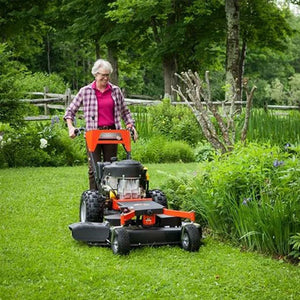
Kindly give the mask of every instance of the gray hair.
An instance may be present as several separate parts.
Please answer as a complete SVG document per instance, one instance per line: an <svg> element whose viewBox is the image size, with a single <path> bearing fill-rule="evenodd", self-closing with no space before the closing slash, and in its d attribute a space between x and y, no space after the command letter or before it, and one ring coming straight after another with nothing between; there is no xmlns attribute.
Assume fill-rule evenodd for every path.
<svg viewBox="0 0 300 300"><path fill-rule="evenodd" d="M92 66L92 71L90 72L94 75L92 76L96 76L96 75L100 68L102 68L109 71L110 75L113 71L113 69L110 63L110 62L107 61L102 59L98 59L94 64L93 68Z"/></svg>

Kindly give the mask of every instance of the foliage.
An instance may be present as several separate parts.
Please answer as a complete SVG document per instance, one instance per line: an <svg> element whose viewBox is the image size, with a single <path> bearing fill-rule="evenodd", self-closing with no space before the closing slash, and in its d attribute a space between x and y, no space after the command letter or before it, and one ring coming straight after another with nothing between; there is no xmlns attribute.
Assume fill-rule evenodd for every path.
<svg viewBox="0 0 300 300"><path fill-rule="evenodd" d="M195 150L195 154L197 163L198 162L206 161L210 161L214 159L215 157L215 149L208 143L204 143L200 142L196 145Z"/></svg>
<svg viewBox="0 0 300 300"><path fill-rule="evenodd" d="M55 73L62 77L68 85L77 90L92 80L90 69L96 57L110 58L109 51L113 49L118 60L121 87L134 94L144 93L158 97L163 93L163 61L171 57L175 59L179 72L190 69L201 72L207 71L218 73L218 87L213 93L215 99L224 100L224 94L221 88L222 72L226 59L224 1L219 0L201 1L196 0L190 1L116 1L106 0L86 2L82 0L48 1L34 0L25 4L18 1L1 0L3 8L0 13L0 26L3 38L16 61L22 62L31 73ZM299 17L293 16L286 11L278 8L273 1L256 1L241 1L241 36L248 42L245 76L261 84L261 89L257 90L256 101L261 107L264 101L264 87L277 77L284 86L285 91L290 91L287 83L289 78L300 71L299 61L300 51ZM294 35L287 37L291 32L290 27ZM81 11L87 12L84 16Z"/></svg>
<svg viewBox="0 0 300 300"><path fill-rule="evenodd" d="M290 105L295 105L299 102L300 92L300 75L299 73L295 73L294 75L290 77L286 87L284 85L281 81L277 78L270 83L272 84L267 84L264 89L265 89L266 96L269 100L269 103L274 100L277 104Z"/></svg>
<svg viewBox="0 0 300 300"><path fill-rule="evenodd" d="M247 138L249 141L253 141L265 143L269 142L273 145L278 145L282 147L287 144L294 145L298 144L300 141L300 115L298 111L291 112L287 112L283 113L278 111L267 111L254 109L251 113Z"/></svg>
<svg viewBox="0 0 300 300"><path fill-rule="evenodd" d="M0 126L0 132L2 131L0 143L0 168L7 167L16 167L29 166L33 167L44 166L57 166L81 164L86 162L86 149L83 137L79 137L73 140L69 138L67 130L62 124L57 116L53 116L50 126L44 123L30 124L17 129L14 129L8 126ZM184 141L170 141L165 137L155 135L146 140L141 137L136 144L132 145L133 158L140 161L148 163L179 162L191 162L195 161L194 149ZM125 152L120 146L119 155L119 159L125 159Z"/></svg>
<svg viewBox="0 0 300 300"><path fill-rule="evenodd" d="M26 69L23 65L18 62L13 56L12 52L9 51L6 44L0 44L0 122L4 122L9 123L15 126L18 124L22 123L24 114L28 112L28 106L18 100L22 97L24 91L19 89L16 83L23 78L23 74Z"/></svg>
<svg viewBox="0 0 300 300"><path fill-rule="evenodd" d="M35 56L42 51L43 45L43 38L46 28L44 18L44 12L47 6L47 1L40 0L22 1L18 0L14 1L5 0L1 0L0 21L1 42L5 41L10 49L13 50L14 54L18 61L24 62L27 66L34 64Z"/></svg>
<svg viewBox="0 0 300 300"><path fill-rule="evenodd" d="M30 73L25 74L23 78L17 81L16 82L16 87L23 90L27 92L41 92L44 90L44 86L48 88L49 92L54 93L65 93L66 89L68 86L67 85L59 75L55 73L47 74L48 73L35 72L37 73L28 74Z"/></svg>
<svg viewBox="0 0 300 300"><path fill-rule="evenodd" d="M296 234L300 229L300 188L299 180L300 170L299 160L300 152L292 153L281 151L279 147L261 146L252 143L247 147L238 147L233 153L210 162L203 163L193 178L171 178L164 186L168 193L177 195L177 201L176 205L185 209L194 209L201 217L199 222L207 222L208 226L219 236L233 241L249 249L279 255L287 255L290 251L289 240L291 235Z"/></svg>
<svg viewBox="0 0 300 300"><path fill-rule="evenodd" d="M86 157L84 149L84 145L83 141L79 139L73 142L68 136L66 129L62 130L58 123L59 119L53 118L51 125L46 126L42 123L28 125L17 129L10 128L5 130L0 145L0 167L16 167L29 166L33 167L44 166L48 166L71 165L80 164L86 161Z"/></svg>
<svg viewBox="0 0 300 300"><path fill-rule="evenodd" d="M299 105L300 101L300 73L296 73L291 77L289 78L289 82L290 90L289 95L290 99L287 100L289 100L289 104L295 105Z"/></svg>
<svg viewBox="0 0 300 300"><path fill-rule="evenodd" d="M277 51L271 50L265 47L257 47L257 45L249 45L250 51L248 51L247 60L245 71L245 76L251 79L256 86L258 87L255 99L254 105L262 106L264 102L272 103L270 98L266 99L265 94L265 89L268 84L270 86L273 81L277 79L284 87L284 92L288 93L287 97L290 101L290 94L292 91L288 81L294 74L300 72L299 60L300 50L300 27L299 16L293 16L287 13L286 18L293 31L293 35L286 39L284 46L287 48L283 51ZM265 14L269 14L269 12L265 10ZM260 40L264 43L265 39Z"/></svg>
<svg viewBox="0 0 300 300"><path fill-rule="evenodd" d="M178 162L191 162L195 161L194 151L188 144L183 141L169 141L166 137L162 136L157 136L155 135L146 141L146 140L141 137L137 143L133 145L132 150L133 159L143 162L148 163L155 163Z"/></svg>
<svg viewBox="0 0 300 300"><path fill-rule="evenodd" d="M283 85L278 78L275 78L275 80L271 82L270 86L268 83L267 86L265 88L266 95L269 99L273 100L278 104L285 104L284 86Z"/></svg>
<svg viewBox="0 0 300 300"><path fill-rule="evenodd" d="M173 140L182 140L194 146L196 143L202 139L201 129L197 122L195 117L190 110L186 107L179 105L172 106L169 99L164 99L161 104L151 107L149 111L152 120L153 132L166 136Z"/></svg>
<svg viewBox="0 0 300 300"><path fill-rule="evenodd" d="M294 258L300 260L300 233L296 233L298 234L291 236L289 243L292 247L292 251L288 254Z"/></svg>

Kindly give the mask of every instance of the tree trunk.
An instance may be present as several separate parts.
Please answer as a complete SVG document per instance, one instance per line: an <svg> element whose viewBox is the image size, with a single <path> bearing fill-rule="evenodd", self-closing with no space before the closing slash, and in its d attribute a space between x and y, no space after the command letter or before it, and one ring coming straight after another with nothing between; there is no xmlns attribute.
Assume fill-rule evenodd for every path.
<svg viewBox="0 0 300 300"><path fill-rule="evenodd" d="M96 60L101 58L100 53L100 46L98 40L95 40L95 50Z"/></svg>
<svg viewBox="0 0 300 300"><path fill-rule="evenodd" d="M110 80L113 84L118 85L118 63L117 48L115 44L114 43L110 43L106 46L108 46L108 59L111 64L113 69L113 73L111 75Z"/></svg>
<svg viewBox="0 0 300 300"><path fill-rule="evenodd" d="M226 83L229 87L225 97L227 101L232 101L235 94L237 98L233 100L240 100L241 98L240 90L238 88L240 85L239 80L240 78L239 73L240 67L239 61L240 57L239 52L239 25L240 21L239 4L239 0L226 0L225 7L226 16L227 24L227 38L226 61Z"/></svg>
<svg viewBox="0 0 300 300"><path fill-rule="evenodd" d="M48 70L48 74L51 74L51 67L50 52L51 48L50 47L50 42L49 35L47 32L47 62Z"/></svg>
<svg viewBox="0 0 300 300"><path fill-rule="evenodd" d="M177 70L176 64L176 60L174 56L167 56L169 57L164 57L163 61L164 81L164 98L169 98L172 100L174 100L174 93L172 89L172 86L176 86L176 82L177 82L175 75L175 74Z"/></svg>
<svg viewBox="0 0 300 300"><path fill-rule="evenodd" d="M244 73L245 63L246 59L247 43L244 38L243 41L242 46L240 59L239 76L239 81L238 79L240 94L240 100L242 100L243 90L243 85L244 77L243 79Z"/></svg>

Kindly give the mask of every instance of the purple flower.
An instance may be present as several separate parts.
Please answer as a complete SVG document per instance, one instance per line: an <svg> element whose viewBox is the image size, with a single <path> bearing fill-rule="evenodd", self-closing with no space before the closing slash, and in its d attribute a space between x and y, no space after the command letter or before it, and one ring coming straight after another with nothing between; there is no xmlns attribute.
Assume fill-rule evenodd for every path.
<svg viewBox="0 0 300 300"><path fill-rule="evenodd" d="M243 205L248 205L248 201L249 202L253 199L251 198L244 198L242 204Z"/></svg>
<svg viewBox="0 0 300 300"><path fill-rule="evenodd" d="M55 117L52 117L51 121L51 125L52 127L55 123L59 123L59 117L58 116L54 116Z"/></svg>
<svg viewBox="0 0 300 300"><path fill-rule="evenodd" d="M279 167L279 166L284 164L284 162L282 161L278 161L277 159L273 162L273 166L275 167Z"/></svg>

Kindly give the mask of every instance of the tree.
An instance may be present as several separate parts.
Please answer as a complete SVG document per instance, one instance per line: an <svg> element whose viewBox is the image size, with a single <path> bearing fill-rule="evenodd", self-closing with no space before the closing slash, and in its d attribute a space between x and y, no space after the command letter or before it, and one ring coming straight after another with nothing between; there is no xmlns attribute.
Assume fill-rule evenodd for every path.
<svg viewBox="0 0 300 300"><path fill-rule="evenodd" d="M16 82L22 78L23 72L27 70L19 61L14 60L11 52L6 44L2 43L0 45L0 122L7 123L16 126L24 121L23 116L25 112L25 103L18 100L23 93L16 87Z"/></svg>
<svg viewBox="0 0 300 300"><path fill-rule="evenodd" d="M174 0L157 0L147 1L139 0L131 1L117 0L111 6L112 9L107 14L110 18L126 27L127 31L132 33L130 37L130 42L135 44L133 48L138 53L142 53L144 61L148 60L159 66L158 68L163 70L164 80L164 95L172 95L171 85L176 85L176 78L174 74L180 69L182 70L187 66L193 64L195 67L199 65L196 61L199 56L197 52L200 47L197 45L202 44L203 50L207 44L208 36L212 41L219 29L218 26L214 27L207 26L209 24L216 25L213 21L214 6L221 1L207 1L205 2L197 0L190 1L186 0L182 1ZM197 20L201 20L200 26ZM202 37L202 40L198 40Z"/></svg>
<svg viewBox="0 0 300 300"><path fill-rule="evenodd" d="M236 138L236 128L234 118L236 113L235 106L235 99L237 99L236 95L233 95L230 102L230 108L228 111L223 109L223 113L226 113L225 119L219 112L217 104L212 101L209 74L208 70L205 74L205 81L201 80L201 79L197 72L187 71L189 72L183 72L179 75L177 75L185 85L185 91L183 91L179 85L173 90L181 96L191 109L202 129L204 135L214 148L222 153L225 153L233 150ZM243 126L240 133L242 142L245 142L248 128L253 96L256 88L255 86L249 91L247 86L247 82L244 82L244 86L247 96L247 102L245 116Z"/></svg>
<svg viewBox="0 0 300 300"><path fill-rule="evenodd" d="M253 52L253 48L268 48L281 51L286 48L287 37L293 34L285 16L286 11L281 11L276 5L275 1L259 0L254 0L250 1L244 0L226 0L225 5L227 24L227 40L226 63L226 82L230 87L230 91L229 95L236 93L238 100L242 99L242 83L245 70L246 56L247 49Z"/></svg>
<svg viewBox="0 0 300 300"><path fill-rule="evenodd" d="M25 63L32 63L36 54L41 53L43 37L45 31L45 25L43 21L43 13L47 5L47 1L43 0L37 0L27 1L17 0L13 1L7 0L0 0L0 26L1 38L0 42L5 43L11 49L13 49L15 57L18 57L18 60Z"/></svg>
<svg viewBox="0 0 300 300"><path fill-rule="evenodd" d="M239 102L241 99L241 93L240 82L241 78L240 57L240 48L239 44L240 38L240 0L225 0L225 8L227 24L227 33L226 56L226 83L229 88L225 100L230 101L235 94Z"/></svg>

